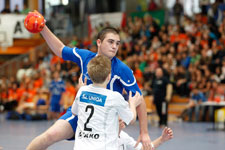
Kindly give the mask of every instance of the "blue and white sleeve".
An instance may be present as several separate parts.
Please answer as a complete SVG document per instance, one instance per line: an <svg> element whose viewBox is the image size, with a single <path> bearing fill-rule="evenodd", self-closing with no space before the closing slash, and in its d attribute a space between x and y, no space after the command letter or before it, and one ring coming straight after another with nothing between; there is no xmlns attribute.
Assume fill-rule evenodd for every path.
<svg viewBox="0 0 225 150"><path fill-rule="evenodd" d="M83 63L88 55L90 54L90 51L84 49L80 49L75 47L76 48L72 48L65 46L62 51L62 58L65 60L69 60L74 62L81 68L83 64Z"/></svg>
<svg viewBox="0 0 225 150"><path fill-rule="evenodd" d="M137 84L135 76L134 77L132 70L128 67L127 66L123 67L123 73L121 72L120 74L121 78L120 80L127 93L129 93L130 90L132 92L132 96L134 96L136 92L136 91L140 93L140 95L142 95L141 91Z"/></svg>

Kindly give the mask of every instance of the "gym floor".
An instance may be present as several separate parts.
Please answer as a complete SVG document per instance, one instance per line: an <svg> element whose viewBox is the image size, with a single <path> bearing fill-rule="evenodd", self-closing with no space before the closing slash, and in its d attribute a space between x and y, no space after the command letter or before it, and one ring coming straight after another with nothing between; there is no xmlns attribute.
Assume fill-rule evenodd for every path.
<svg viewBox="0 0 225 150"><path fill-rule="evenodd" d="M169 123L169 127L173 129L174 134L174 138L166 143L160 146L158 150L216 150L225 150L225 131L208 130L213 127L212 123L196 123L178 122L174 121ZM0 150L24 150L30 141L35 137L43 132L48 128L55 122L51 121L13 121L5 120L5 114L0 114ZM53 145L48 150L73 150L73 141L68 141L64 140ZM133 125L128 126L125 130L128 134L136 139L138 138L139 129L138 126L138 121ZM149 125L149 131L152 141L162 134L161 133L162 129L157 127Z"/></svg>

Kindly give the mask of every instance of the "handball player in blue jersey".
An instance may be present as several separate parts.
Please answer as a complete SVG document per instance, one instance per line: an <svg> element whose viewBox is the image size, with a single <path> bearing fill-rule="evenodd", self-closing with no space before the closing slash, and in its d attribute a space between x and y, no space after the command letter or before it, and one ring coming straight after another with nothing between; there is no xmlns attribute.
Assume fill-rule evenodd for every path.
<svg viewBox="0 0 225 150"><path fill-rule="evenodd" d="M87 80L87 84L92 83L87 73L87 65L89 61L97 55L102 55L106 56L111 59L112 66L111 73L111 79L106 88L118 92L122 94L124 88L127 92L132 90L132 95L134 96L137 90L140 94L141 93L131 69L121 61L115 57L118 50L120 44L120 40L119 33L116 29L111 27L107 27L100 31L97 38L97 42L98 52L94 53L88 50L76 48L71 48L66 46L45 26L41 32L43 37L52 51L58 56L66 60L70 60L76 63L80 68L83 75L83 80L86 76ZM41 150L45 149L56 142L66 139L70 139L74 137L75 132L77 124L77 116L72 115L71 109L68 109L66 113L58 120L55 123L55 124L42 134L34 139L27 147L28 150ZM145 101L143 100L143 96L140 96L142 103L136 108L139 119L140 130L140 134L137 143L141 142L144 150L151 150L151 140L148 132L147 117Z"/></svg>

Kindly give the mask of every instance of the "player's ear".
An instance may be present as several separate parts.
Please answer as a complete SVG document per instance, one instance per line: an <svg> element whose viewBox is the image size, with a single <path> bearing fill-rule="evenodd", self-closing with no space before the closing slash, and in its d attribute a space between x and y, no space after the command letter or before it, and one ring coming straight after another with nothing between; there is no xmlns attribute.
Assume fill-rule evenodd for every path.
<svg viewBox="0 0 225 150"><path fill-rule="evenodd" d="M98 47L101 45L101 40L99 39L98 38L96 42Z"/></svg>
<svg viewBox="0 0 225 150"><path fill-rule="evenodd" d="M107 77L107 81L109 82L111 78L111 72Z"/></svg>

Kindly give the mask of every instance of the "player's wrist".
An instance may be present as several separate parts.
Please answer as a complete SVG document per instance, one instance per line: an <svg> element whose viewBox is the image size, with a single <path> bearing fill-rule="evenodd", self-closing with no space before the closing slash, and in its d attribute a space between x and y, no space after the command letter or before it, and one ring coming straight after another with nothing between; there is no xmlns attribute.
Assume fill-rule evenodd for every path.
<svg viewBox="0 0 225 150"><path fill-rule="evenodd" d="M160 135L159 140L159 145L160 145L165 142L165 140L162 135L161 137Z"/></svg>
<svg viewBox="0 0 225 150"><path fill-rule="evenodd" d="M145 136L145 135L149 136L148 131L148 129L146 129L140 128L140 134L141 136Z"/></svg>

